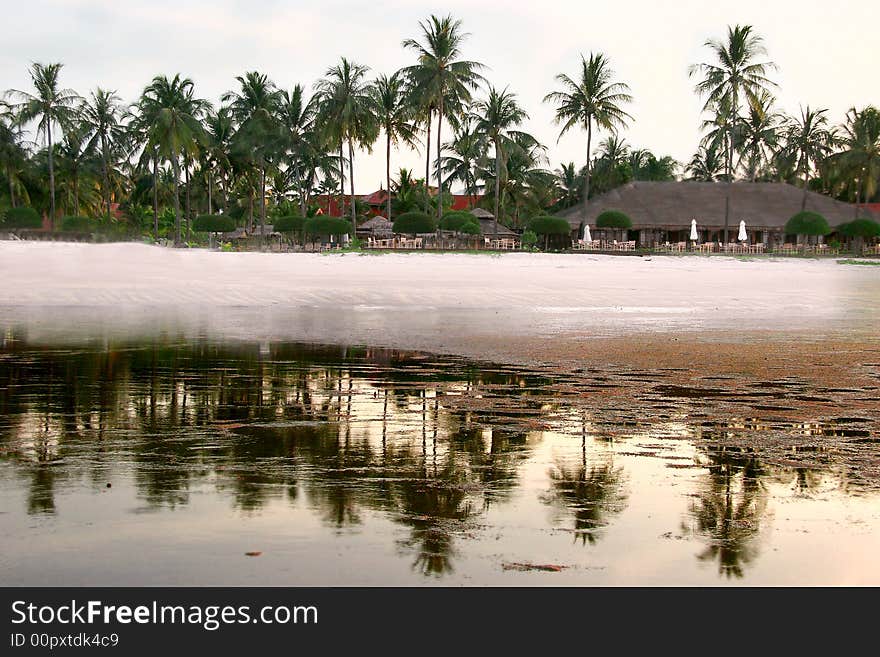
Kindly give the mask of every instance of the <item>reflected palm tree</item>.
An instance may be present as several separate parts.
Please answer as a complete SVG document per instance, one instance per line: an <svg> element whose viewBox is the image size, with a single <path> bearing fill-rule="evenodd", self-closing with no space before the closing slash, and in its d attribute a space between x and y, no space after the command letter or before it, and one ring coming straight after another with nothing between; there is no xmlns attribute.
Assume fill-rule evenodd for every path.
<svg viewBox="0 0 880 657"><path fill-rule="evenodd" d="M708 474L701 490L690 504L688 509L691 522L681 527L685 532L698 535L706 541L706 548L696 556L702 562L717 562L719 575L729 578L743 578L746 566L758 556L757 541L767 504L767 491L761 479L768 474L756 457L747 453L718 450L709 453Z"/></svg>

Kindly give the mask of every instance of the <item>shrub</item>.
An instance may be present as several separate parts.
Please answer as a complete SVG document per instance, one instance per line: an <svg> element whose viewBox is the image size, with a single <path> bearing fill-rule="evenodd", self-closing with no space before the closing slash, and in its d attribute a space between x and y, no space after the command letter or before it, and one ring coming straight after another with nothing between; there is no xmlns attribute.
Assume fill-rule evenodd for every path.
<svg viewBox="0 0 880 657"><path fill-rule="evenodd" d="M822 215L814 212L807 211L803 211L796 214L788 220L784 228L785 233L791 235L821 236L826 235L831 232L828 222Z"/></svg>
<svg viewBox="0 0 880 657"><path fill-rule="evenodd" d="M394 220L393 227L393 232L398 233L409 234L430 233L436 231L436 225L434 219L430 216L422 212L414 211L401 214Z"/></svg>
<svg viewBox="0 0 880 657"><path fill-rule="evenodd" d="M620 211L614 210L606 210L597 216L596 224L597 228L607 228L625 230L632 228L632 222L629 216Z"/></svg>
<svg viewBox="0 0 880 657"><path fill-rule="evenodd" d="M858 238L869 239L880 236L880 224L870 219L862 218L838 226L837 231L842 235L852 238Z"/></svg>
<svg viewBox="0 0 880 657"><path fill-rule="evenodd" d="M299 232L303 231L306 220L304 217L296 215L289 215L276 218L273 224L274 230L278 232L285 233Z"/></svg>
<svg viewBox="0 0 880 657"><path fill-rule="evenodd" d="M66 232L73 232L88 233L96 230L96 224L92 219L82 216L66 216L62 218L60 225L60 230Z"/></svg>
<svg viewBox="0 0 880 657"><path fill-rule="evenodd" d="M8 209L2 222L3 228L14 229L37 228L42 228L42 220L38 212L32 208L28 207L17 207Z"/></svg>
<svg viewBox="0 0 880 657"><path fill-rule="evenodd" d="M471 221L466 222L459 228L459 232L470 235L481 235L481 227L476 219L472 219Z"/></svg>
<svg viewBox="0 0 880 657"><path fill-rule="evenodd" d="M460 232L465 224L472 223L476 223L476 219L474 215L468 212L460 211L452 211L444 214L440 221L440 228L453 231Z"/></svg>
<svg viewBox="0 0 880 657"><path fill-rule="evenodd" d="M532 249L536 247L538 243L538 236L535 232L530 230L526 230L522 236L522 246L525 248Z"/></svg>
<svg viewBox="0 0 880 657"><path fill-rule="evenodd" d="M336 217L322 216L315 216L304 221L304 229L307 234L315 236L322 235L340 235L349 234L351 230L351 224L348 220Z"/></svg>
<svg viewBox="0 0 880 657"><path fill-rule="evenodd" d="M548 236L551 235L568 235L571 231L571 227L568 221L562 218L549 216L540 216L531 220L528 225L528 230L538 235Z"/></svg>
<svg viewBox="0 0 880 657"><path fill-rule="evenodd" d="M193 221L192 229L196 232L206 232L210 233L231 232L235 230L235 221L230 217L223 215L215 215L201 215L196 217Z"/></svg>

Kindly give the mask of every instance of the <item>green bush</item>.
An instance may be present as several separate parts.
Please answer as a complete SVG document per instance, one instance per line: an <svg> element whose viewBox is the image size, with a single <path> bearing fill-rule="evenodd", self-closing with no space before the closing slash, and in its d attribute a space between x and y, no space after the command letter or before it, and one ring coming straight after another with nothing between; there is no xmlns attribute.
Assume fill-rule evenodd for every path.
<svg viewBox="0 0 880 657"><path fill-rule="evenodd" d="M606 210L597 216L596 224L597 228L607 228L625 230L632 228L632 222L629 216L620 211L614 210Z"/></svg>
<svg viewBox="0 0 880 657"><path fill-rule="evenodd" d="M97 227L95 221L87 217L81 216L64 216L60 223L60 230L66 232L90 233L95 231Z"/></svg>
<svg viewBox="0 0 880 657"><path fill-rule="evenodd" d="M32 208L27 207L8 208L2 222L3 227L9 229L42 228L42 220L38 212Z"/></svg>
<svg viewBox="0 0 880 657"><path fill-rule="evenodd" d="M411 234L430 233L436 231L436 225L434 219L430 216L422 212L414 211L401 214L393 222L393 233Z"/></svg>
<svg viewBox="0 0 880 657"><path fill-rule="evenodd" d="M880 236L880 224L870 219L862 218L841 225L837 227L837 232L847 237L854 238L860 238L869 239Z"/></svg>
<svg viewBox="0 0 880 657"><path fill-rule="evenodd" d="M532 249L536 247L538 243L538 236L535 232L530 230L526 230L522 236L522 246L528 249Z"/></svg>
<svg viewBox="0 0 880 657"><path fill-rule="evenodd" d="M784 228L785 234L792 235L820 236L825 235L831 232L828 222L821 214L809 211L803 211L796 214L788 220Z"/></svg>
<svg viewBox="0 0 880 657"><path fill-rule="evenodd" d="M550 216L540 216L532 219L528 225L528 230L538 235L548 236L551 235L567 235L571 233L571 227L568 221L562 218Z"/></svg>
<svg viewBox="0 0 880 657"><path fill-rule="evenodd" d="M471 218L473 220L463 223L459 229L459 232L470 235L481 235L481 228L478 222L475 218Z"/></svg>
<svg viewBox="0 0 880 657"><path fill-rule="evenodd" d="M315 236L324 235L333 235L337 236L351 233L351 224L348 220L336 217L322 216L316 216L308 219L304 222L304 229L307 234Z"/></svg>
<svg viewBox="0 0 880 657"><path fill-rule="evenodd" d="M303 231L306 220L304 217L296 215L289 215L276 218L273 224L274 230L278 232L285 233L299 232Z"/></svg>
<svg viewBox="0 0 880 657"><path fill-rule="evenodd" d="M218 233L223 232L231 232L235 230L235 221L230 217L223 215L201 215L196 217L193 221L192 230L196 232Z"/></svg>
<svg viewBox="0 0 880 657"><path fill-rule="evenodd" d="M452 211L450 212L444 213L440 221L440 228L446 230L460 232L465 224L474 223L477 221L475 216L469 212L459 211Z"/></svg>

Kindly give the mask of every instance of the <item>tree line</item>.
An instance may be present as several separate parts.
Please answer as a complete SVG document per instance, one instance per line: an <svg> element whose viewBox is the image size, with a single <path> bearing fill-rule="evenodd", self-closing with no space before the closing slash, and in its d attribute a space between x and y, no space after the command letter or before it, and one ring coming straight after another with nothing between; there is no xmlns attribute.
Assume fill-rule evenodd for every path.
<svg viewBox="0 0 880 657"><path fill-rule="evenodd" d="M455 18L432 16L419 24L418 36L401 41L414 62L389 75L373 75L369 67L343 57L309 88L299 83L286 90L258 70L243 73L216 106L198 95L194 81L180 74L155 76L133 103L125 104L115 91L99 87L84 96L62 86L60 63L30 65L31 90L7 90L0 105L0 212L28 205L55 222L87 215L108 225L123 223L133 231L173 237L178 244L191 232L195 215L222 213L252 230L258 218L263 235L268 218L329 213L334 200L355 227L368 210L354 192L355 152L384 146L387 217L417 209L440 218L451 206L451 189L455 185L493 211L497 220L512 226L575 205L632 180L779 181L793 183L809 189L862 204L877 197L880 177L880 110L851 108L840 126L833 125L825 109L806 107L789 117L775 108L773 70L760 37L750 26L731 26L723 39L705 42L711 57L687 71L697 81L696 91L704 100L703 136L698 151L686 165L643 149L631 148L620 134L634 118L625 110L632 100L629 85L617 79L605 53L582 55L573 76L561 72L543 102L552 104L561 136L574 129L585 134L584 166L568 162L551 171L546 146L522 128L529 117L513 90L493 86L484 76L487 67L462 55L468 35ZM405 168L393 172L392 148L403 146L421 150L425 163L424 178Z"/></svg>

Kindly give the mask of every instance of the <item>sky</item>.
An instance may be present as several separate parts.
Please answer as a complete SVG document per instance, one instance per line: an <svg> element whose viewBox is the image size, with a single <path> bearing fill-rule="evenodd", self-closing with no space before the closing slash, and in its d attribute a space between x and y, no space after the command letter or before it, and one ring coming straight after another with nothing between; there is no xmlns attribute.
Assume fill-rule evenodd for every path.
<svg viewBox="0 0 880 657"><path fill-rule="evenodd" d="M432 14L458 17L469 36L463 47L463 58L486 64L485 78L498 88L509 86L531 118L522 126L548 147L549 166L585 161L586 135L574 130L559 140L552 107L541 99L558 86L553 79L559 73L576 74L580 54L601 51L607 55L619 81L629 84L634 101L627 109L634 119L620 134L628 144L687 162L698 146L702 104L687 73L689 65L709 59L705 40L723 37L729 24L750 24L764 38L769 57L779 68L770 76L778 83L778 107L791 115L802 105L827 108L832 121L840 122L850 106L880 105L877 26L880 22L880 3L875 0L797 0L747 0L707 3L703 0L606 2L558 0L548 3L484 0L357 2L350 0L30 0L11 4L0 49L1 88L30 89L27 68L31 62L63 62L62 84L86 95L98 85L115 90L127 102L133 101L154 75L182 73L195 81L197 94L217 104L222 93L236 87L235 77L253 69L265 72L283 89L300 82L308 88L343 55L371 68L372 74L389 73L414 62L414 55L401 46L402 39L419 36L419 22ZM355 154L355 191L366 194L384 185L384 146L381 140L372 151ZM392 171L404 166L424 171L424 158L416 152L393 152Z"/></svg>

